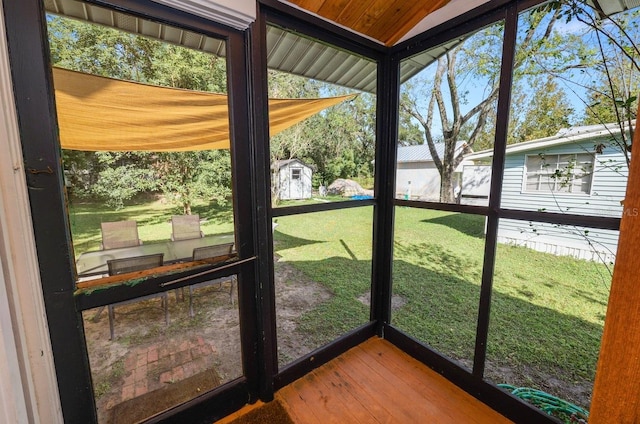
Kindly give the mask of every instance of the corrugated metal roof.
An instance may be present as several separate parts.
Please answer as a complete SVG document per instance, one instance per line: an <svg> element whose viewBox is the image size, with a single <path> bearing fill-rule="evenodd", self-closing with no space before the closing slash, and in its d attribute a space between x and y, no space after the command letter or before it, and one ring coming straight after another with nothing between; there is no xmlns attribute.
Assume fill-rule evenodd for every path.
<svg viewBox="0 0 640 424"><path fill-rule="evenodd" d="M400 163L421 162L432 161L433 159L427 144L419 144L421 145L399 146L397 150L397 162ZM436 143L435 146L438 157L442 157L444 152L444 143ZM458 141L456 144L456 152L462 150L467 141Z"/></svg>
<svg viewBox="0 0 640 424"><path fill-rule="evenodd" d="M377 66L375 62L274 26L267 26L267 64L268 68L322 81L365 92L376 93ZM128 32L211 53L218 56L225 56L225 42L190 31L185 30L131 16L115 10L108 9L74 0L43 0L47 12L62 15L116 28ZM402 61L400 67L400 77L401 83L408 80L462 41L462 37ZM600 0L599 3L607 15L640 6L640 0Z"/></svg>
<svg viewBox="0 0 640 424"><path fill-rule="evenodd" d="M149 37L190 48L207 52L219 56L225 56L225 45L224 41L193 32L173 27L160 23L142 19L121 12L74 0L44 0L45 10L50 13L64 16L119 29L131 33Z"/></svg>
<svg viewBox="0 0 640 424"><path fill-rule="evenodd" d="M609 16L623 11L632 9L640 6L640 0L593 0L588 3L595 3L600 6L605 16Z"/></svg>
<svg viewBox="0 0 640 424"><path fill-rule="evenodd" d="M277 70L365 92L376 93L377 67L375 62L271 25L267 29L267 65L269 69ZM137 34L224 57L226 54L224 41L186 30L128 15L121 12L100 7L95 5L72 0L43 0L47 12L115 28L131 33ZM402 83L415 75L459 42L453 39L451 42L405 60L401 64L400 74Z"/></svg>
<svg viewBox="0 0 640 424"><path fill-rule="evenodd" d="M609 124L599 124L583 126L578 126L561 129L553 136L513 144L506 146L506 155L522 152L542 149L563 144L580 142L591 139L616 136L621 132L620 126L614 122ZM467 160L475 160L492 157L493 153L492 148L474 153L466 157Z"/></svg>

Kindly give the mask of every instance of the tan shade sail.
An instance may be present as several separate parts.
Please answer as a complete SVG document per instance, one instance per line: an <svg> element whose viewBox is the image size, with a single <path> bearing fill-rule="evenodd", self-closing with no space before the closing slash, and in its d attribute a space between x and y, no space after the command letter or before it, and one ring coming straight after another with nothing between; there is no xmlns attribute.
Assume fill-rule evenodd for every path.
<svg viewBox="0 0 640 424"><path fill-rule="evenodd" d="M106 78L57 68L53 69L56 104L62 149L93 151L184 151L218 149L228 149L230 145L228 106L227 95L155 86ZM316 99L269 99L270 134L274 135L313 115L326 108L356 96L355 95Z"/></svg>

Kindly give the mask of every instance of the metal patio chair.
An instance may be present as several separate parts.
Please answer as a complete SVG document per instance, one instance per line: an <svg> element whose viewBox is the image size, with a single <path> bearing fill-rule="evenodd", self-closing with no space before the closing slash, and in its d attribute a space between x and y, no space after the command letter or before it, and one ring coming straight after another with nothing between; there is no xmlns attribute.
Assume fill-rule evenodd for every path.
<svg viewBox="0 0 640 424"><path fill-rule="evenodd" d="M137 222L132 220L122 220L124 221L106 222L102 222L101 225L102 240L101 249L103 250L141 245L142 243L138 235Z"/></svg>
<svg viewBox="0 0 640 424"><path fill-rule="evenodd" d="M193 253L193 260L195 261L213 258L233 254L235 243L231 243L228 243L197 248L194 248ZM232 275L211 280L189 286L189 313L192 318L195 314L193 308L193 293L194 289L216 284L220 284L221 289L223 283L230 280L230 291L229 289L230 302L233 306L233 291L236 280L236 276Z"/></svg>
<svg viewBox="0 0 640 424"><path fill-rule="evenodd" d="M201 231L200 224L200 219L198 213L193 215L176 215L172 216L172 229L171 240L183 240L204 237L204 233Z"/></svg>
<svg viewBox="0 0 640 424"><path fill-rule="evenodd" d="M127 258L115 259L107 261L109 271L109 275L118 275L136 271L144 270L162 266L164 254L161 253ZM150 299L160 297L165 317L165 325L168 325L169 320L168 309L168 297L166 292L161 292L124 301L108 305L108 310L110 333L110 339L113 340L114 336L115 307Z"/></svg>

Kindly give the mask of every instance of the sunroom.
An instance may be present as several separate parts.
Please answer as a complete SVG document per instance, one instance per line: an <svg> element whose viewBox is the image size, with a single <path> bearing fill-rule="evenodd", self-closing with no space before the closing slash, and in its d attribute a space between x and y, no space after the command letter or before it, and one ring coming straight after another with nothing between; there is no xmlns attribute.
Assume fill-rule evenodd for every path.
<svg viewBox="0 0 640 424"><path fill-rule="evenodd" d="M1 397L6 422L130 423L137 422L414 422L631 423L640 420L640 339L635 330L640 313L635 265L640 197L640 169L629 161L637 107L640 38L633 1L462 0L411 2L312 1L24 0L3 2L0 74L3 107L2 216L0 223L2 292ZM616 125L606 146L568 145L567 157L588 156L628 188L614 210L575 207L557 212L522 202L521 208L502 208L506 145L553 135L561 129L596 123ZM615 261L582 260L538 252L498 241L501 220L521 223L532 239L548 226L598 247L601 232L620 231ZM396 185L398 146L427 144L440 177L438 202L402 195ZM492 148L489 202L487 206L460 202L455 170L468 154ZM294 159L313 166L312 198L282 201L274 192L273 163ZM563 190L581 170L569 161L561 167L540 169L556 188L545 191L576 205L596 204L610 193ZM131 244L105 247L107 222L133 224ZM358 181L356 192L325 192L338 179ZM191 237L181 237L176 223L183 217L196 224ZM597 161L608 148L627 158L615 164ZM160 261L117 270L115 266L131 259Z"/></svg>

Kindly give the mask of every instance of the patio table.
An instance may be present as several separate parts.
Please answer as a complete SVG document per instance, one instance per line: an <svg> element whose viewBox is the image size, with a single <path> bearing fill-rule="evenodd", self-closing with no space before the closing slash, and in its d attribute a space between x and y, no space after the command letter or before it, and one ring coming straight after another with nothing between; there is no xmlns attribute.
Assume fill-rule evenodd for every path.
<svg viewBox="0 0 640 424"><path fill-rule="evenodd" d="M164 262L168 263L191 260L194 248L234 242L234 233L224 233L191 239L179 240L151 243L128 247L84 252L76 259L76 268L79 277L108 273L107 260L127 258L160 253L164 253Z"/></svg>

